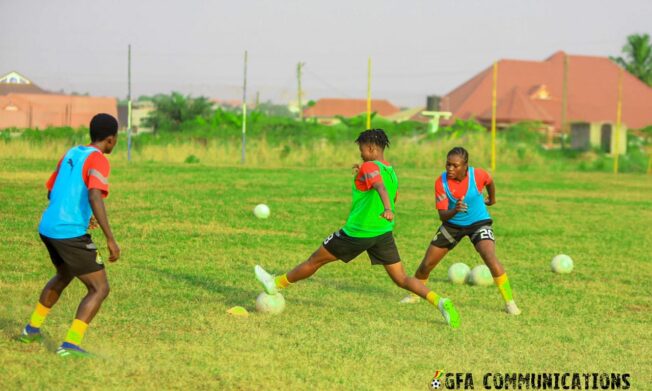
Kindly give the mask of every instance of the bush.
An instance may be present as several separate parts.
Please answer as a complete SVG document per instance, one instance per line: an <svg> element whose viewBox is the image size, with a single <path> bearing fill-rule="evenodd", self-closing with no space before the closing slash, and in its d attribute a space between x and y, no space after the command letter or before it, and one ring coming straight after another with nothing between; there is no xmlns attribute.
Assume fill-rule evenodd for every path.
<svg viewBox="0 0 652 391"><path fill-rule="evenodd" d="M200 159L195 156L196 155L190 154L192 155L188 155L185 159L184 162L190 164L195 164L200 162Z"/></svg>
<svg viewBox="0 0 652 391"><path fill-rule="evenodd" d="M248 114L247 131L247 164L278 165L297 164L323 166L348 166L358 155L354 141L366 125L366 115L343 119L342 123L331 126L323 125L311 120L301 121L290 117L274 116L255 110ZM196 117L179 125L175 130L139 134L133 137L132 154L137 160L166 161L193 164L200 163L239 164L242 133L241 112L217 109L208 117ZM447 151L458 144L470 151L473 166L488 167L491 159L491 134L475 120L458 120L434 134L428 133L428 124L408 121L399 124L374 115L371 127L385 129L391 141L390 155L393 163L405 167L433 167L441 165ZM498 169L564 171L581 170L610 172L613 168L613 158L597 149L582 151L567 149L543 149L544 136L539 123L521 123L499 131L497 137ZM9 146L4 150L20 156L30 146L34 153L53 150L57 156L66 147L89 143L88 129L63 127L44 130L28 129L21 131L7 129L0 132L0 139ZM621 172L646 172L648 163L648 139L631 134L628 137L628 153L620 157L619 168ZM127 149L126 137L122 134L116 150L116 154L124 154Z"/></svg>

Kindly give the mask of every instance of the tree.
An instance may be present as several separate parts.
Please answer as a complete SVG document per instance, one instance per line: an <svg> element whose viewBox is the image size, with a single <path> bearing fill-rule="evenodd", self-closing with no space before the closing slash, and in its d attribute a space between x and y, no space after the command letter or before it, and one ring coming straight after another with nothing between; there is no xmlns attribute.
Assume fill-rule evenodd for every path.
<svg viewBox="0 0 652 391"><path fill-rule="evenodd" d="M634 34L627 37L628 43L622 47L622 52L625 57L610 57L612 61L617 63L630 73L634 75L649 86L652 86L652 44L648 34Z"/></svg>
<svg viewBox="0 0 652 391"><path fill-rule="evenodd" d="M270 101L260 103L255 110L263 113L268 116L287 117L293 117L291 112L286 105L279 105L274 103Z"/></svg>
<svg viewBox="0 0 652 391"><path fill-rule="evenodd" d="M172 95L157 95L152 98L155 108L144 120L143 126L152 128L156 131L163 130L180 131L183 123L194 120L198 117L208 119L211 113L211 103L207 98L203 97L193 98L189 95L185 96L177 92L172 92Z"/></svg>

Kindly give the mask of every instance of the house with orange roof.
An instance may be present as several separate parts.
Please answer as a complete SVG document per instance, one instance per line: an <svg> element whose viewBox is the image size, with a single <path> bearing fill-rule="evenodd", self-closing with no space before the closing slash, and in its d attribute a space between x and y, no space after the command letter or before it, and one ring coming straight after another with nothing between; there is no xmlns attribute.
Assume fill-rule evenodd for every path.
<svg viewBox="0 0 652 391"><path fill-rule="evenodd" d="M94 115L101 112L117 116L117 102L115 98L109 97L96 97L69 95L52 93L38 87L30 80L17 72L10 72L0 77L0 129L13 128L32 128L45 129L49 127L58 127L65 126L74 127L87 126Z"/></svg>
<svg viewBox="0 0 652 391"><path fill-rule="evenodd" d="M498 60L496 123L499 129L523 121L539 121L551 135L562 131L562 123L564 79L566 79L566 121L570 129L571 146L578 149L586 149L590 147L599 147L610 154L618 143L620 154L626 151L626 133L628 128L637 129L652 125L652 89L634 76L624 71L622 75L622 117L621 128L616 132L616 123L619 79L622 69L606 57L568 55L561 51L542 61ZM457 118L464 119L474 118L486 126L490 126L492 114L493 67L489 67L441 98L440 110L454 113L449 123Z"/></svg>
<svg viewBox="0 0 652 391"><path fill-rule="evenodd" d="M326 124L334 124L339 122L336 116L349 117L354 117L367 112L367 99L362 99L323 98L317 101L314 105L308 108L304 109L304 118L316 118L318 122ZM371 99L371 111L376 113L381 116L386 117L397 113L401 110L387 100L375 100Z"/></svg>

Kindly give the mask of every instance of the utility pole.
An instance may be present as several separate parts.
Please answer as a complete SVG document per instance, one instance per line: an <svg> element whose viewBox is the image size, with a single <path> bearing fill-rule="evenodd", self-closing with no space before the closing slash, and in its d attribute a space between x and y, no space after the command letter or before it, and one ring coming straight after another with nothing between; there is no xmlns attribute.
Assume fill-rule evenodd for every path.
<svg viewBox="0 0 652 391"><path fill-rule="evenodd" d="M614 173L618 175L619 167L619 151L620 147L619 143L622 113L623 87L623 81L624 69L620 68L618 79L618 99L617 104L616 127L615 131L611 134L615 135L613 155L614 157Z"/></svg>
<svg viewBox="0 0 652 391"><path fill-rule="evenodd" d="M244 164L246 159L246 116L247 108L246 97L247 75L247 67L248 55L245 49L244 58L244 78L243 89L242 112L242 144L241 159L241 163Z"/></svg>
<svg viewBox="0 0 652 391"><path fill-rule="evenodd" d="M368 63L367 94L367 112L366 125L366 129L371 129L371 110L372 106L371 101L371 69L372 65L371 58L370 56L368 59Z"/></svg>
<svg viewBox="0 0 652 391"><path fill-rule="evenodd" d="M298 83L297 98L299 113L299 118L302 122L304 119L303 113L302 94L302 85L301 81L302 77L302 66L306 64L300 62L297 65L297 79Z"/></svg>
<svg viewBox="0 0 652 391"><path fill-rule="evenodd" d="M132 109L131 86L131 46L129 43L128 48L128 93L127 98L128 102L127 125L128 141L127 139L128 145L127 143L128 149L128 161L131 161L131 156L132 134Z"/></svg>
<svg viewBox="0 0 652 391"><path fill-rule="evenodd" d="M561 146L563 150L565 147L565 139L567 136L568 131L567 126L567 106L568 92L567 94L568 85L568 55L564 54L563 72L562 89L562 97L561 120Z"/></svg>
<svg viewBox="0 0 652 391"><path fill-rule="evenodd" d="M492 103L491 105L492 109L491 130L491 168L493 174L496 170L496 122L497 100L498 74L498 63L499 62L495 61L493 67L492 99Z"/></svg>

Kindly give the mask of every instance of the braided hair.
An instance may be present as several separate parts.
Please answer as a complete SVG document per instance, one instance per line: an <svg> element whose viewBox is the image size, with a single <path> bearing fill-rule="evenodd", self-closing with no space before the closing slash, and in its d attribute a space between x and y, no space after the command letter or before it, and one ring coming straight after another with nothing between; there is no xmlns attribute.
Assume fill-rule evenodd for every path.
<svg viewBox="0 0 652 391"><path fill-rule="evenodd" d="M447 155L447 157L454 155L460 156L464 161L464 162L468 164L468 151L462 147L455 147L449 151Z"/></svg>
<svg viewBox="0 0 652 391"><path fill-rule="evenodd" d="M378 146L382 149L384 149L390 145L390 142L383 129L369 129L360 133L359 137L354 141L360 145L365 144L373 144Z"/></svg>

